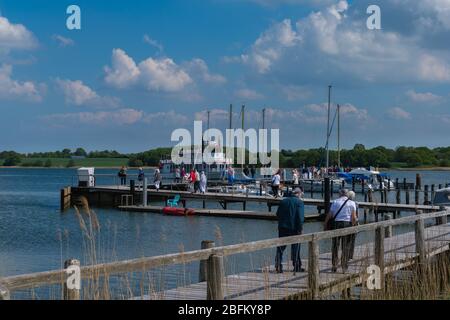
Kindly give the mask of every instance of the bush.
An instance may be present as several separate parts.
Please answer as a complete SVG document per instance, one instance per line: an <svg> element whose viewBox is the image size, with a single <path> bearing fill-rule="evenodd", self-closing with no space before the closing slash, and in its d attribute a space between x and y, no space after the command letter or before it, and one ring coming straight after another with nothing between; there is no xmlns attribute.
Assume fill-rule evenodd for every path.
<svg viewBox="0 0 450 320"><path fill-rule="evenodd" d="M72 158L67 164L66 167L69 168L75 167L75 162Z"/></svg>
<svg viewBox="0 0 450 320"><path fill-rule="evenodd" d="M128 162L128 166L131 167L142 167L144 164L142 160L138 159L130 159Z"/></svg>
<svg viewBox="0 0 450 320"><path fill-rule="evenodd" d="M50 159L47 159L44 165L46 168L52 167L52 163Z"/></svg>
<svg viewBox="0 0 450 320"><path fill-rule="evenodd" d="M442 159L441 161L440 159L439 166L442 167L450 167L450 160L446 159Z"/></svg>
<svg viewBox="0 0 450 320"><path fill-rule="evenodd" d="M21 158L18 156L16 154L5 159L3 166L16 166L20 164L21 162Z"/></svg>

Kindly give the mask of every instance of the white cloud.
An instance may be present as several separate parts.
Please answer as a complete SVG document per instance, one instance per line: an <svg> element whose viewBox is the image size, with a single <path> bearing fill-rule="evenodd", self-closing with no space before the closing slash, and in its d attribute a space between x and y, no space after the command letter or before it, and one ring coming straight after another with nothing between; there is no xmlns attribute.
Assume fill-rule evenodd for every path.
<svg viewBox="0 0 450 320"><path fill-rule="evenodd" d="M439 103L443 101L443 97L434 94L429 92L423 93L419 93L414 91L414 90L410 90L406 92L407 97L413 102L416 103L428 103L432 104Z"/></svg>
<svg viewBox="0 0 450 320"><path fill-rule="evenodd" d="M84 112L75 113L55 114L44 116L40 118L46 122L55 123L60 125L69 124L77 125L78 124L103 125L131 125L136 123L142 119L144 113L141 111L129 108L112 111Z"/></svg>
<svg viewBox="0 0 450 320"><path fill-rule="evenodd" d="M219 74L211 74L207 65L205 61L199 58L195 58L187 63L186 64L185 68L189 73L193 77L199 78L201 80L207 83L218 84L222 84L227 82L226 78Z"/></svg>
<svg viewBox="0 0 450 320"><path fill-rule="evenodd" d="M264 96L254 90L248 89L240 89L235 92L235 96L242 99L249 100L258 100L264 98Z"/></svg>
<svg viewBox="0 0 450 320"><path fill-rule="evenodd" d="M0 51L7 52L14 49L31 49L37 46L37 41L34 36L26 27L21 24L14 24L9 21L6 17L0 16Z"/></svg>
<svg viewBox="0 0 450 320"><path fill-rule="evenodd" d="M305 87L292 85L290 85L282 87L282 91L288 101L297 101L306 99L311 96L311 92L307 89Z"/></svg>
<svg viewBox="0 0 450 320"><path fill-rule="evenodd" d="M409 120L412 118L410 113L399 107L396 107L389 109L387 113L389 117L390 117L395 120Z"/></svg>
<svg viewBox="0 0 450 320"><path fill-rule="evenodd" d="M52 36L52 39L58 42L59 46L62 47L74 46L75 45L75 41L69 38L65 37L56 34Z"/></svg>
<svg viewBox="0 0 450 320"><path fill-rule="evenodd" d="M78 106L89 106L99 108L114 108L119 107L119 103L118 99L110 97L98 95L96 92L79 80L71 81L73 80L68 80L56 79L57 84L64 94L66 103Z"/></svg>
<svg viewBox="0 0 450 320"><path fill-rule="evenodd" d="M141 75L142 83L150 90L172 92L180 91L185 88L188 84L192 83L191 77L170 58L157 59L149 58L139 63L139 68Z"/></svg>
<svg viewBox="0 0 450 320"><path fill-rule="evenodd" d="M126 88L138 83L151 91L157 91L173 93L181 91L194 82L186 69L178 65L171 58L148 58L138 64L121 49L114 49L112 59L112 67L105 67L105 82L115 88ZM205 63L201 60L194 60L190 65L194 65L198 68L203 68L201 76L208 81L222 81L222 79L216 75L210 75ZM199 65L199 61L204 63Z"/></svg>
<svg viewBox="0 0 450 320"><path fill-rule="evenodd" d="M144 42L154 47L160 51L164 51L164 47L157 41L151 38L146 34L144 34L143 39Z"/></svg>
<svg viewBox="0 0 450 320"><path fill-rule="evenodd" d="M238 58L241 63L254 67L259 74L283 78L297 79L292 84L304 83L312 78L322 81L326 77L328 81L345 77L350 81L383 82L402 82L406 81L423 82L450 82L450 56L448 52L427 47L422 37L418 35L403 34L393 31L396 29L385 29L379 32L368 30L365 24L367 16L356 11L345 1L340 1L328 7L312 13L293 24L288 18L268 28L253 44L250 49ZM237 61L236 57L227 57L223 60L228 62ZM437 2L429 0L426 6L437 6ZM444 8L448 8L448 1L444 4Z"/></svg>
<svg viewBox="0 0 450 320"><path fill-rule="evenodd" d="M126 54L122 49L113 49L112 58L112 67L105 67L105 72L106 74L105 79L106 83L116 88L125 88L130 86L134 84L138 79L140 75L140 71L133 59Z"/></svg>
<svg viewBox="0 0 450 320"><path fill-rule="evenodd" d="M263 74L269 72L274 62L280 59L283 51L286 48L293 47L300 39L297 34L292 28L291 22L288 18L273 26L263 33L255 42L252 47L250 54L241 55L241 60L246 64L250 64L256 68L258 72Z"/></svg>
<svg viewBox="0 0 450 320"><path fill-rule="evenodd" d="M40 102L42 99L42 92L45 90L44 85L39 85L33 82L29 81L20 82L11 78L13 69L11 65L2 65L0 68L0 98L5 99L17 99L35 102Z"/></svg>

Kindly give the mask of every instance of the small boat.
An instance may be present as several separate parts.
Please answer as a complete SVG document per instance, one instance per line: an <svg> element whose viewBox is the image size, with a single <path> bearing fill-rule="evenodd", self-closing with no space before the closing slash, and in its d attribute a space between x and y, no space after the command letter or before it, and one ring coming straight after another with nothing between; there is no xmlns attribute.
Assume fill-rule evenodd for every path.
<svg viewBox="0 0 450 320"><path fill-rule="evenodd" d="M195 210L186 208L170 207L164 207L162 210L163 214L167 215L176 216L191 216L195 215Z"/></svg>
<svg viewBox="0 0 450 320"><path fill-rule="evenodd" d="M435 192L435 196L433 200L433 205L438 206L443 206L450 207L450 188L446 188L438 190Z"/></svg>

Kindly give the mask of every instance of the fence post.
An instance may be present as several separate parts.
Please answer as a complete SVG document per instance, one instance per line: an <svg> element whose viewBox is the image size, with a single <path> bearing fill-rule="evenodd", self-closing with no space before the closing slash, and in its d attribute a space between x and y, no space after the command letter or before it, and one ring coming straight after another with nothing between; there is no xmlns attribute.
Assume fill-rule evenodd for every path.
<svg viewBox="0 0 450 320"><path fill-rule="evenodd" d="M142 204L145 208L147 205L147 178L144 178L143 181L143 193L142 200Z"/></svg>
<svg viewBox="0 0 450 320"><path fill-rule="evenodd" d="M207 272L206 276L207 280L207 300L223 300L224 298L223 292L222 281L224 277L223 262L223 256L211 255L207 261Z"/></svg>
<svg viewBox="0 0 450 320"><path fill-rule="evenodd" d="M391 226L389 226L385 228L385 238L389 238L392 237L393 233L393 227ZM384 220L387 221L392 219L392 218L391 214L387 214L384 216Z"/></svg>
<svg viewBox="0 0 450 320"><path fill-rule="evenodd" d="M448 223L447 216L444 216L436 218L436 224L439 225L446 225ZM440 206L440 211L445 211L447 210L445 206Z"/></svg>
<svg viewBox="0 0 450 320"><path fill-rule="evenodd" d="M381 287L384 288L384 271L385 267L384 254L384 247L385 229L382 227L378 227L375 231L375 264L379 267L381 272L380 275L380 279Z"/></svg>
<svg viewBox="0 0 450 320"><path fill-rule="evenodd" d="M426 261L425 237L424 224L424 219L421 218L415 222L415 236L416 252L418 255L418 264L422 270ZM420 216L423 212L419 210L415 213Z"/></svg>
<svg viewBox="0 0 450 320"><path fill-rule="evenodd" d="M68 273L68 277L64 283L64 291L63 289L64 296L64 300L80 300L80 285L79 280L80 274L76 274L78 273L75 269L72 273ZM74 267L78 267L78 271L80 266L80 261L75 259L69 259L64 262L64 267L67 273L67 271L68 271ZM71 282L72 287L68 286L68 282Z"/></svg>
<svg viewBox="0 0 450 320"><path fill-rule="evenodd" d="M4 286L0 284L0 300L10 300L10 293L8 289Z"/></svg>
<svg viewBox="0 0 450 320"><path fill-rule="evenodd" d="M199 282L203 282L206 281L207 277L206 278L207 270L207 260L202 260L200 261L199 272ZM206 240L201 242L201 250L213 248L215 246L215 242L214 241Z"/></svg>
<svg viewBox="0 0 450 320"><path fill-rule="evenodd" d="M427 205L429 202L429 187L430 186L426 185L424 187L424 205Z"/></svg>
<svg viewBox="0 0 450 320"><path fill-rule="evenodd" d="M330 206L330 177L329 179L328 177L323 180L324 182L324 210L326 216L329 212Z"/></svg>
<svg viewBox="0 0 450 320"><path fill-rule="evenodd" d="M318 242L314 237L313 240L309 242L309 248L308 255L309 253L308 266L308 281L312 299L317 299L319 295L320 289L320 277L319 272L320 274L319 263L319 253L320 255L319 244Z"/></svg>

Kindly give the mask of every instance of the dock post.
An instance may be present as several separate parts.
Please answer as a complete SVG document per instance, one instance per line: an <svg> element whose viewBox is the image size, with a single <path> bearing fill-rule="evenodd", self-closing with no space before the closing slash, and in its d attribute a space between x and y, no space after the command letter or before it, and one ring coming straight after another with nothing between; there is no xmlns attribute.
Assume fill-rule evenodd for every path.
<svg viewBox="0 0 450 320"><path fill-rule="evenodd" d="M364 194L365 194L365 183L364 179L362 179L361 184L361 193Z"/></svg>
<svg viewBox="0 0 450 320"><path fill-rule="evenodd" d="M3 300L10 300L10 293L8 289L4 286L0 284L0 301Z"/></svg>
<svg viewBox="0 0 450 320"><path fill-rule="evenodd" d="M206 278L207 272L207 260L202 260L200 261L199 272L199 282L203 282L207 280L207 276ZM205 240L201 242L201 250L208 249L215 247L215 242L210 240Z"/></svg>
<svg viewBox="0 0 450 320"><path fill-rule="evenodd" d="M355 189L355 177L352 177L352 190L354 193Z"/></svg>
<svg viewBox="0 0 450 320"><path fill-rule="evenodd" d="M439 225L446 225L448 222L447 216L444 216L436 218L436 224ZM440 211L445 211L448 209L444 206L440 206Z"/></svg>
<svg viewBox="0 0 450 320"><path fill-rule="evenodd" d="M425 238L424 223L424 219L420 219L415 222L415 236L416 252L418 255L418 264L421 271L424 271L426 260ZM418 216L419 215L423 213L423 212L419 210L416 212Z"/></svg>
<svg viewBox="0 0 450 320"><path fill-rule="evenodd" d="M325 215L328 215L330 207L330 178L328 177L324 179L324 200L324 207Z"/></svg>
<svg viewBox="0 0 450 320"><path fill-rule="evenodd" d="M393 234L393 227L391 226L389 226L385 228L385 238L391 238ZM392 220L392 215L390 214L386 214L384 217L384 219L385 221Z"/></svg>
<svg viewBox="0 0 450 320"><path fill-rule="evenodd" d="M313 181L312 179L310 182L310 186L311 198L314 198L313 182Z"/></svg>
<svg viewBox="0 0 450 320"><path fill-rule="evenodd" d="M442 184L439 184L438 187L439 190L442 189Z"/></svg>
<svg viewBox="0 0 450 320"><path fill-rule="evenodd" d="M309 244L309 249L308 256L309 254L308 265L308 278L309 288L311 292L311 299L316 299L319 297L320 289L320 279L319 258L320 250L318 241L314 238Z"/></svg>
<svg viewBox="0 0 450 320"><path fill-rule="evenodd" d="M384 262L385 264L384 257L384 244L385 232L384 228L380 227L378 227L375 231L375 264L379 267L381 272L380 275L380 279L381 289L385 288L384 287L384 271L385 267Z"/></svg>
<svg viewBox="0 0 450 320"><path fill-rule="evenodd" d="M143 191L142 204L145 208L147 205L147 178L144 178L143 181Z"/></svg>
<svg viewBox="0 0 450 320"><path fill-rule="evenodd" d="M430 186L426 185L424 187L424 205L427 205L429 202L429 187Z"/></svg>
<svg viewBox="0 0 450 320"><path fill-rule="evenodd" d="M399 179L397 178L396 177L395 188L396 189L400 189L399 183Z"/></svg>
<svg viewBox="0 0 450 320"><path fill-rule="evenodd" d="M406 178L404 178L403 181L403 186L405 190L407 189L407 185Z"/></svg>
<svg viewBox="0 0 450 320"><path fill-rule="evenodd" d="M435 186L433 183L431 186L431 200L434 201L435 193Z"/></svg>
<svg viewBox="0 0 450 320"><path fill-rule="evenodd" d="M392 179L388 178L388 189L387 187L388 191L391 191L391 180Z"/></svg>
<svg viewBox="0 0 450 320"><path fill-rule="evenodd" d="M223 260L223 256L211 255L207 261L207 272L206 276L207 280L207 300L223 300L224 298L223 291L222 282L224 275Z"/></svg>
<svg viewBox="0 0 450 320"><path fill-rule="evenodd" d="M364 224L368 223L367 222L367 210L368 209L364 208ZM366 202L367 204L368 198L367 193L365 193L364 198L364 202Z"/></svg>
<svg viewBox="0 0 450 320"><path fill-rule="evenodd" d="M415 194L415 205L419 205L419 190L416 185Z"/></svg>
<svg viewBox="0 0 450 320"><path fill-rule="evenodd" d="M422 190L422 183L421 176L418 172L416 175L416 189L418 190Z"/></svg>
<svg viewBox="0 0 450 320"><path fill-rule="evenodd" d="M405 190L405 201L408 206L410 203L410 195L408 186Z"/></svg>
<svg viewBox="0 0 450 320"><path fill-rule="evenodd" d="M63 294L64 292L64 300L80 300L80 275L76 270L80 268L80 261L75 259L69 259L64 262L64 268L69 276L64 283ZM69 288L68 284L69 280L71 282L71 286ZM74 271L70 273L70 271Z"/></svg>

